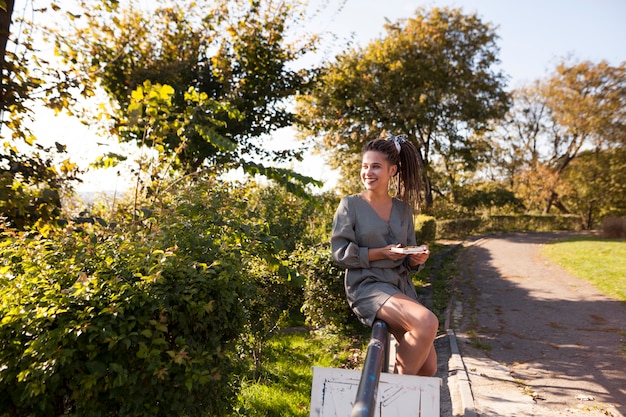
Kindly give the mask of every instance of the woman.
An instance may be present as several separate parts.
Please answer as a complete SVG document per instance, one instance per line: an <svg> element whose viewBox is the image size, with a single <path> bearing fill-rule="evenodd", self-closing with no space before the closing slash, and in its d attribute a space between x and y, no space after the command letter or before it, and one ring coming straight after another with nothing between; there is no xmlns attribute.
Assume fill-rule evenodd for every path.
<svg viewBox="0 0 626 417"><path fill-rule="evenodd" d="M437 358L433 343L438 329L438 320L432 312L418 302L416 291L410 276L410 272L421 268L428 258L429 252L410 254L398 253L398 248L416 245L412 208L418 206L420 187L420 179L418 150L402 136L372 140L364 147L360 174L364 189L360 194L344 197L341 201L334 217L331 243L334 260L345 270L345 290L350 307L364 324L371 326L376 318L383 320L399 344L396 359L396 373L413 375L433 376L437 369ZM397 175L395 198L389 194L390 183Z"/></svg>

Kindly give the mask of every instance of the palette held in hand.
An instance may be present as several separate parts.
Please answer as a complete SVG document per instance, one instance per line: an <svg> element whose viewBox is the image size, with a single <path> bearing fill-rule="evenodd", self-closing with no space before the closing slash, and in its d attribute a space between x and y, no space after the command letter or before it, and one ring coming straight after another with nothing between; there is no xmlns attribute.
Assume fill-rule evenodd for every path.
<svg viewBox="0 0 626 417"><path fill-rule="evenodd" d="M390 249L392 252L404 254L414 254L427 253L428 251L428 247L424 245L420 246L416 246L400 247L395 247Z"/></svg>

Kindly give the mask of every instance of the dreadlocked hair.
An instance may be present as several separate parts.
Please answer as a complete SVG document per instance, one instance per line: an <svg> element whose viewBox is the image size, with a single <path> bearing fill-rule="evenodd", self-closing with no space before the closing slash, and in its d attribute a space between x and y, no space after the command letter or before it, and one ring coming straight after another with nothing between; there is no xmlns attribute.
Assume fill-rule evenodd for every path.
<svg viewBox="0 0 626 417"><path fill-rule="evenodd" d="M422 173L421 156L417 148L404 136L392 136L388 138L375 139L368 142L363 149L362 153L369 151L376 151L382 153L390 164L397 166L397 173L394 179L394 184L396 192L396 197L405 202L415 209L419 208L422 186L421 177Z"/></svg>

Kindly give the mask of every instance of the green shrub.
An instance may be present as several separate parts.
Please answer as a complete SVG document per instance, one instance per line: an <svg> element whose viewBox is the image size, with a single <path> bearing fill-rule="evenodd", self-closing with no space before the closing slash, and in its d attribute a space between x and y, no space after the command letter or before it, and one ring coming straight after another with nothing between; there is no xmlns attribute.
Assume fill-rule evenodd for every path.
<svg viewBox="0 0 626 417"><path fill-rule="evenodd" d="M245 314L241 300L247 285L242 275L239 249L246 244L243 224L222 217L219 212L228 207L228 194L201 192L178 196L176 204L160 212L158 225L152 233L148 229L111 231L98 226L84 226L82 234L75 230L43 230L39 233L4 234L0 249L0 416L176 416L225 415L235 400L236 386L231 379L239 364L233 348L244 326Z"/></svg>
<svg viewBox="0 0 626 417"><path fill-rule="evenodd" d="M258 257L252 257L244 262L244 269L250 283L246 297L245 308L247 318L245 328L240 343L241 356L251 360L254 374L258 373L261 368L265 348L268 340L279 330L283 328L292 312L299 310L302 305L303 295L302 284L296 275L294 271L287 271L285 266L273 266L263 259Z"/></svg>
<svg viewBox="0 0 626 417"><path fill-rule="evenodd" d="M359 322L347 303L344 286L344 271L339 268L334 261L329 246L325 245L324 247L317 247L301 253L296 260L300 266L300 271L305 277L306 281L304 295L304 303L302 309L305 315L307 324L316 328L327 328L331 330L351 328Z"/></svg>
<svg viewBox="0 0 626 417"><path fill-rule="evenodd" d="M571 215L532 215L522 214L520 215L513 215L491 216L483 219L481 223L480 230L485 232L498 231L543 231L566 230L580 230L582 224L579 216Z"/></svg>
<svg viewBox="0 0 626 417"><path fill-rule="evenodd" d="M477 234L506 231L543 231L566 230L581 230L582 224L580 217L573 215L504 215L500 216L486 216L483 218L469 218L463 219L445 220L437 222L437 239L462 239L468 236Z"/></svg>
<svg viewBox="0 0 626 417"><path fill-rule="evenodd" d="M436 238L437 227L437 223L435 218L431 216L421 215L421 214L416 216L415 220L416 238L418 244L423 244L427 243L434 242Z"/></svg>
<svg viewBox="0 0 626 417"><path fill-rule="evenodd" d="M477 232L480 226L481 220L477 218L471 219L460 219L437 221L437 239L451 239L460 238L462 239Z"/></svg>
<svg viewBox="0 0 626 417"><path fill-rule="evenodd" d="M246 219L249 231L247 235L253 236L256 244L248 246L242 256L243 263L242 267L250 284L245 303L247 318L245 330L240 345L241 357L250 360L252 371L250 378L257 379L258 375L269 339L287 324L287 319L299 312L303 303L304 279L298 272L299 265L292 260L299 252L299 247L309 247L321 239L328 240L325 233L332 221L332 214L321 213L329 198L324 196L314 199L307 199L290 193L283 188L275 185L258 186L253 180L240 185L231 195L237 202L241 201L246 204L231 204L230 217Z"/></svg>

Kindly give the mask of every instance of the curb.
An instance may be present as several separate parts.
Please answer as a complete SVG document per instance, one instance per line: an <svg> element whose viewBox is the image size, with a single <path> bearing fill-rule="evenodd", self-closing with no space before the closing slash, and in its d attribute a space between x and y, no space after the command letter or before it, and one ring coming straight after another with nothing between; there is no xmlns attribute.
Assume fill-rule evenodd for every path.
<svg viewBox="0 0 626 417"><path fill-rule="evenodd" d="M461 303L455 303L451 298L447 306L444 326L449 339L450 349L450 357L448 367L448 384L450 385L452 375L456 381L457 389L449 389L454 411L455 406L460 408L461 416L468 417L477 417L471 385L469 376L463 360L459 350L455 332L451 329L453 304L456 304L457 310L462 308ZM459 243L452 248L456 248L463 245ZM461 315L461 311L456 311L457 316ZM459 397L455 399L455 393Z"/></svg>
<svg viewBox="0 0 626 417"><path fill-rule="evenodd" d="M467 371L459 351L455 333L452 329L447 329L447 334L449 339L451 354L448 371L450 375L455 375L458 387L458 391L454 390L450 390L453 404L457 403L460 404L461 409L463 412L462 416L467 417L477 417L474 404L474 400ZM459 401L455 401L452 394L458 392L460 397Z"/></svg>

